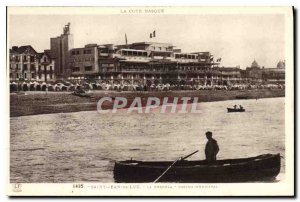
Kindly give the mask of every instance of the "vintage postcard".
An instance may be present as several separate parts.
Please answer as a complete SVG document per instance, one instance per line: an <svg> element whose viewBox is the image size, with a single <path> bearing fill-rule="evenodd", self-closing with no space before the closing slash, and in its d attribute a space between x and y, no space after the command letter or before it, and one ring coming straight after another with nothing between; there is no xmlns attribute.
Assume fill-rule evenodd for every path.
<svg viewBox="0 0 300 202"><path fill-rule="evenodd" d="M10 131L8 138L7 194L11 196L247 196L294 196L294 98L293 7L7 7L7 79L10 108L8 116Z"/></svg>

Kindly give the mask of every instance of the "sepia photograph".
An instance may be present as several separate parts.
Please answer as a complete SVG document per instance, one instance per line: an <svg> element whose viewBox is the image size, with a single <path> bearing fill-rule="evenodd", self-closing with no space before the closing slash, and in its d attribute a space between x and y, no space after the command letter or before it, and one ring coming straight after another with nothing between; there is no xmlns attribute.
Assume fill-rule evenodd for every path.
<svg viewBox="0 0 300 202"><path fill-rule="evenodd" d="M145 196L294 196L294 94L293 7L71 7L7 7L7 82L9 97L9 147L7 188L9 196L28 195Z"/></svg>

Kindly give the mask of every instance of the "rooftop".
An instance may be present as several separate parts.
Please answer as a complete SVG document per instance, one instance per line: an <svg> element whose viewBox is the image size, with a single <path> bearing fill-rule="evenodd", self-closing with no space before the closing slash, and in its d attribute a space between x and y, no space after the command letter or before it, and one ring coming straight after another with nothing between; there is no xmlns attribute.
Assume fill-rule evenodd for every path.
<svg viewBox="0 0 300 202"><path fill-rule="evenodd" d="M137 43L132 43L132 45L153 45L151 44L164 45L169 46L176 47L174 46L170 43L166 43L156 42L135 42Z"/></svg>
<svg viewBox="0 0 300 202"><path fill-rule="evenodd" d="M31 45L24 45L26 46L22 46L18 47L19 46L14 46L10 49L10 53L23 54L25 52L30 52L37 53Z"/></svg>

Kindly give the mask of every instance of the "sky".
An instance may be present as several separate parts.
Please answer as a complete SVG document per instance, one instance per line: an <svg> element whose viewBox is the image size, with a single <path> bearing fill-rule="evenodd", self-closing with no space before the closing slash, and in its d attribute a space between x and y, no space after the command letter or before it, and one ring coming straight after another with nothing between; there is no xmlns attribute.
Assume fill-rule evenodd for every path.
<svg viewBox="0 0 300 202"><path fill-rule="evenodd" d="M13 15L9 16L9 34L9 47L25 45L31 45L36 51L40 52L50 48L50 38L61 35L64 25L70 22L71 24L70 28L73 35L75 48L82 47L86 44L90 43L105 44L111 43L116 44L125 44L125 32L129 43L147 41L172 43L177 48L181 48L183 52L195 52L208 51L212 53L215 59L222 58L220 66L228 67L239 66L243 69L251 65L254 59L258 62L258 64L267 68L275 68L279 60L285 60L285 20L284 15L267 14L263 15L184 15L132 15ZM151 39L149 37L150 33L155 30L156 32L156 37Z"/></svg>

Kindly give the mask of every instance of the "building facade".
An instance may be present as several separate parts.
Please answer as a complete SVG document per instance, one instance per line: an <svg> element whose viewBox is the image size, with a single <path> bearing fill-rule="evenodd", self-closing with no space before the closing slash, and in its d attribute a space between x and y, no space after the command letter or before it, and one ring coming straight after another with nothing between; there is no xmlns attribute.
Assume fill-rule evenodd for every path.
<svg viewBox="0 0 300 202"><path fill-rule="evenodd" d="M267 68L263 69L262 75L262 79L264 83L269 83L284 84L285 82L285 62L283 61L279 61L276 68Z"/></svg>
<svg viewBox="0 0 300 202"><path fill-rule="evenodd" d="M10 80L23 81L53 82L57 80L94 81L98 83L126 85L139 85L148 86L161 84L180 85L199 85L206 86L223 85L228 86L238 84L250 84L281 83L285 83L285 61L280 61L276 68L268 68L260 67L258 63L254 60L250 66L243 70L238 67L219 67L219 63L221 59L214 60L214 56L209 52L196 52L188 53L182 52L180 48L176 48L173 44L168 43L146 42L139 42L135 43L118 45L110 44L88 44L81 48L73 48L73 36L70 31L70 23L64 26L63 32L60 36L50 39L50 50L46 50L42 53L37 53L30 45L21 47L13 46L10 50Z"/></svg>
<svg viewBox="0 0 300 202"><path fill-rule="evenodd" d="M258 83L265 84L271 83L276 84L284 84L285 82L285 62L283 61L279 61L276 68L270 68L260 67L256 61L254 60L251 65L251 67L247 67L245 72L246 72L245 76L245 80L251 83L256 84Z"/></svg>
<svg viewBox="0 0 300 202"><path fill-rule="evenodd" d="M244 77L242 76L243 74L241 69L237 67L216 67L214 68L217 73L216 78L217 76L217 84L220 85L224 85L228 86L229 85L241 84L245 82Z"/></svg>
<svg viewBox="0 0 300 202"><path fill-rule="evenodd" d="M89 75L93 75L99 72L99 68L98 57L99 57L98 50L98 46L95 44L91 44L87 45L83 48L76 48L71 50L70 53L68 69L68 72L72 72L69 74L72 76Z"/></svg>
<svg viewBox="0 0 300 202"><path fill-rule="evenodd" d="M71 74L68 67L69 67L69 55L70 51L73 47L73 36L70 32L70 23L69 23L64 27L63 32L64 33L57 37L53 38L50 39L50 55L54 60L56 65L55 72L57 78L65 78L66 76Z"/></svg>
<svg viewBox="0 0 300 202"><path fill-rule="evenodd" d="M25 46L19 46L21 47L13 46L10 50L10 56L9 54L10 63L9 68L10 66L10 71L9 76L10 74L10 80L19 80L30 81L35 79L36 77L36 70L38 66L38 55L36 51L29 45Z"/></svg>
<svg viewBox="0 0 300 202"><path fill-rule="evenodd" d="M39 54L39 60L38 67L36 75L36 81L38 81L51 82L56 80L55 69L55 60L50 57L49 52L48 54L46 50L45 52Z"/></svg>
<svg viewBox="0 0 300 202"><path fill-rule="evenodd" d="M83 48L70 50L71 53L69 66L72 71L70 78L73 79L97 79L104 83L117 84L122 84L149 85L162 83L177 84L183 85L188 84L193 84L212 85L217 81L218 77L214 77L217 73L212 67L218 64L213 61L213 57L209 52L183 53L179 50L174 51L172 44L166 43L142 42L125 45L120 45L116 46L112 44L98 45L88 45ZM90 49L91 49L90 54L84 53Z"/></svg>
<svg viewBox="0 0 300 202"><path fill-rule="evenodd" d="M256 60L254 60L251 65L251 66L246 68L246 73L245 77L249 82L254 84L255 83L261 83L262 81L262 69L259 64L258 64Z"/></svg>
<svg viewBox="0 0 300 202"><path fill-rule="evenodd" d="M34 48L29 45L25 46L19 46L21 47L14 46L10 49L9 60L10 58L9 68L10 66L9 72L9 76L11 81L34 81L47 82L51 82L55 81L56 77L54 72L55 70L55 62L49 55L46 51L42 53L37 53Z"/></svg>

